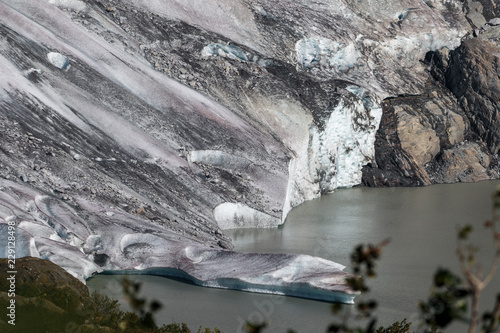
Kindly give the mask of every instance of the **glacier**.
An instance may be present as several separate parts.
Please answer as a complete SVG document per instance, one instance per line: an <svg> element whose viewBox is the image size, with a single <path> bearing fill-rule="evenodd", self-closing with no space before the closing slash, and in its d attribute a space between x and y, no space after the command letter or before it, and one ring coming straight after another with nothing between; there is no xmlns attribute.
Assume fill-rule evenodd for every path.
<svg viewBox="0 0 500 333"><path fill-rule="evenodd" d="M0 228L2 244L7 244L7 225L15 225L15 250L18 257L31 256L49 260L64 268L83 282L97 272L105 271L109 274L151 274L172 277L180 277L201 286L278 294L351 303L356 295L345 283L345 278L351 275L343 272L344 266L327 260L306 255L286 254L267 254L245 253L218 249L191 241L155 224L116 210L111 211L94 202L76 198L73 207L49 197L26 186L2 179L0 183ZM2 256L7 257L7 248L3 248Z"/></svg>
<svg viewBox="0 0 500 333"><path fill-rule="evenodd" d="M432 7L419 0L377 0L295 3L277 0L196 1L166 0L143 1L0 0L0 132L1 136L0 173L0 229L4 231L9 222L15 221L18 233L17 254L49 259L83 281L96 272L129 270L173 276L181 275L199 285L278 293L328 300L352 301L355 295L345 283L344 266L322 259L303 255L249 254L235 252L223 229L235 228L275 227L284 223L291 208L340 188L360 185L364 166L375 163L375 142L385 99L396 96L426 94L430 75L422 61L427 51L457 47L471 28L457 1L434 0Z"/></svg>

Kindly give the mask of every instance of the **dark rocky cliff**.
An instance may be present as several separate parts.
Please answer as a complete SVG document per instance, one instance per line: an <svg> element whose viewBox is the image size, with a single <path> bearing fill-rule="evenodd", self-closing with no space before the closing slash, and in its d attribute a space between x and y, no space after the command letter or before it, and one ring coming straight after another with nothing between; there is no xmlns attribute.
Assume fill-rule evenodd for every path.
<svg viewBox="0 0 500 333"><path fill-rule="evenodd" d="M451 51L445 48L427 54L425 60L431 74L426 93L420 95L391 98L383 102L383 115L375 144L376 150L376 163L364 167L364 183L369 186L419 186L437 183L470 182L499 178L498 158L500 127L500 19L492 19L462 41L459 47Z"/></svg>

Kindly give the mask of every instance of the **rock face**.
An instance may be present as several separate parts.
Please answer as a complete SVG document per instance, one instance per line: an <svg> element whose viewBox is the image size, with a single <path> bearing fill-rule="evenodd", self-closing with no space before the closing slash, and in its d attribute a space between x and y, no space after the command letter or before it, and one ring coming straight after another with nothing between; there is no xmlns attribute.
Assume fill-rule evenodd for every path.
<svg viewBox="0 0 500 333"><path fill-rule="evenodd" d="M489 20L494 19L500 17L500 7L495 1L487 0L464 0L464 6L467 12L466 16L469 21L474 28L478 28Z"/></svg>
<svg viewBox="0 0 500 333"><path fill-rule="evenodd" d="M472 129L471 122L452 94L440 86L432 84L429 88L428 93L424 95L401 97L385 100L383 104L383 114L380 126L375 140L376 163L367 165L363 170L363 182L369 186L420 186L438 183L469 182L498 178L498 164L495 156L488 149L486 144Z"/></svg>
<svg viewBox="0 0 500 333"><path fill-rule="evenodd" d="M0 159L2 229L15 220L19 238L17 255L46 257L82 279L104 269L144 269L158 267L181 270L197 283L207 285L244 288L261 284L264 277L269 280L262 290L308 295L343 292L348 302L351 296L343 281L331 283L327 275L342 276L339 265L313 257L248 255L230 251L233 245L220 229L239 227L272 227L282 224L291 208L339 188L360 185L423 185L435 182L470 181L497 177L496 99L494 92L495 53L470 53L484 59L480 76L456 74L467 97L462 101L434 82L428 70L448 84L448 68L460 67L461 47L462 37L471 33L470 18L465 17L461 0L375 0L302 3L277 0L235 0L87 1L3 0L0 4ZM494 20L472 34L492 37L497 26ZM494 13L497 8L485 5L479 14ZM491 106L493 114L481 116L482 108ZM436 51L434 58L424 63L425 54ZM308 279L307 290L293 289ZM496 52L490 40L482 49ZM251 263L253 275L244 269L244 262ZM289 286L287 277L295 270Z"/></svg>
<svg viewBox="0 0 500 333"><path fill-rule="evenodd" d="M491 153L497 154L500 147L500 134L499 130L500 124L500 83L499 79L500 71L500 38L497 34L497 40L491 39L475 38L467 40L457 49L451 52L447 67L444 74L446 86L452 91L465 111L475 132L485 141Z"/></svg>
<svg viewBox="0 0 500 333"><path fill-rule="evenodd" d="M486 23L473 33L476 37L468 36L457 49L451 50L445 48L426 54L426 61L434 79L430 79L426 94L394 98L383 102L383 114L375 145L376 164L367 165L363 171L363 182L370 186L418 186L436 183L469 182L499 178L498 163L500 112L500 29L492 19L490 23Z"/></svg>

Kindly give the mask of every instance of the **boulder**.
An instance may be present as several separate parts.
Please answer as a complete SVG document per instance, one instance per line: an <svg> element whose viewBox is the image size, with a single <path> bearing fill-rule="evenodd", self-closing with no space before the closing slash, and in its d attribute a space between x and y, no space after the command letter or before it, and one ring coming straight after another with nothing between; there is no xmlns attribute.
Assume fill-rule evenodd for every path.
<svg viewBox="0 0 500 333"><path fill-rule="evenodd" d="M491 26L496 26L500 25L500 17L496 17L496 18L491 19L487 24Z"/></svg>

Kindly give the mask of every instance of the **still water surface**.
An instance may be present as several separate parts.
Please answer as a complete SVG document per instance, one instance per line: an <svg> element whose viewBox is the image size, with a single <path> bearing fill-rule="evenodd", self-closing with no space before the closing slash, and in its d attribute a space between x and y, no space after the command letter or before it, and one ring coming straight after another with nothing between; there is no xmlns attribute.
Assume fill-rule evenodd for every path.
<svg viewBox="0 0 500 333"><path fill-rule="evenodd" d="M389 237L392 241L385 249L377 270L380 274L370 283L372 290L369 296L379 300L378 321L384 325L406 318L416 323L418 319L417 302L426 298L435 269L439 266L447 267L458 272L458 266L455 254L457 227L468 223L477 225L479 231L483 222L490 217L491 193L500 181L469 184L438 185L422 188L389 188L379 189L363 188L343 189L314 201L305 203L291 211L284 226L278 229L234 230L226 232L233 240L236 250L254 252L282 252L311 254L338 262L349 267L349 254L356 245L362 243L377 243ZM185 322L194 329L201 325L220 328L224 332L240 332L244 321L268 318L271 326L266 332L285 332L289 328L308 333L324 332L333 319L327 303L289 297L265 295L198 287L183 282L161 277L134 275L132 279L143 282L143 296L160 300L165 305L157 317L159 323ZM99 275L88 281L89 288L121 300L119 276L107 276ZM494 298L494 292L500 292L500 273L484 293L483 301L491 308ZM491 239L487 234L478 234L476 239L483 249L490 249ZM465 327L453 326L448 332L465 332ZM491 253L479 253L486 266Z"/></svg>

